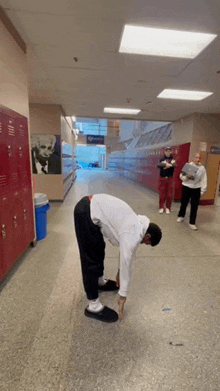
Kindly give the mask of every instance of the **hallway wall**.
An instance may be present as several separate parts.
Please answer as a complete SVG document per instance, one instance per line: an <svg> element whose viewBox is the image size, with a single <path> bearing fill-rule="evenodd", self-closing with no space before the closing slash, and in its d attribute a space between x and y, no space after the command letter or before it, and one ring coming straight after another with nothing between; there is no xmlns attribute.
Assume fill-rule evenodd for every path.
<svg viewBox="0 0 220 391"><path fill-rule="evenodd" d="M146 122L148 123L140 122L140 131L138 131L138 127L134 120L132 123L133 129L128 130L123 126L120 133L126 133L128 142L127 145L125 136L120 135L120 139L125 141L118 144L120 148L112 153L109 160L109 170L119 171L123 175L153 190L158 191L158 185L159 171L156 166L159 160L164 154L164 148L168 145L173 146L174 157L177 161L177 168L174 175L174 200L179 200L181 197L181 182L179 176L180 171L184 164L188 160L192 138L193 130L193 116L183 121L178 121L174 123L155 122L157 123ZM152 136L144 141L145 134L148 137L149 132ZM154 137L157 132L158 136ZM114 145L115 149L118 147Z"/></svg>
<svg viewBox="0 0 220 391"><path fill-rule="evenodd" d="M180 200L181 196L181 182L179 178L179 174L185 162L192 160L196 152L200 152L202 159L202 164L207 165L209 155L212 146L220 146L220 119L218 115L210 114L194 114L167 125L161 122L141 122L140 120L138 125L135 121L121 121L120 136L120 143L113 146L114 150L110 156L109 163L110 170L118 171L123 175L158 192L158 182L159 174L156 165L160 158L164 153L164 148L168 145L173 147L174 156L177 160L177 168L174 173L174 200ZM143 136L152 131L159 134L155 139L151 138L145 142L139 142L145 138ZM159 136L165 131L171 126L172 130L167 139ZM201 202L206 202L211 191L208 191L202 198ZM208 180L208 187L213 185L213 181ZM205 152L200 149L204 147L205 143L207 146ZM215 190L212 189L211 193L215 195Z"/></svg>
<svg viewBox="0 0 220 391"><path fill-rule="evenodd" d="M29 117L28 94L28 70L26 56L25 52L23 51L4 24L0 18L0 34L1 38L0 53L0 105L10 109L28 118Z"/></svg>

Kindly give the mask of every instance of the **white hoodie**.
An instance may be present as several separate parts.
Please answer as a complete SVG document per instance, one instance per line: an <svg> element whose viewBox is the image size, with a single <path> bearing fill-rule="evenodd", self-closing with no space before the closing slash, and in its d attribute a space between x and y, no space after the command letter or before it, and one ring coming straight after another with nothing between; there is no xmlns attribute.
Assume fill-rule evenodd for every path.
<svg viewBox="0 0 220 391"><path fill-rule="evenodd" d="M201 195L202 195L206 192L207 188L207 176L205 167L200 163L201 164L197 165L193 162L188 163L198 168L198 170L196 174L195 175L194 179L188 179L185 174L184 176L181 172L180 177L180 178L182 181L182 185L186 186L187 187L195 189L196 188L201 188Z"/></svg>
<svg viewBox="0 0 220 391"><path fill-rule="evenodd" d="M126 297L131 276L131 265L137 249L147 231L150 221L146 216L136 215L129 205L117 198L110 195L102 194L95 194L91 200L91 218L94 224L99 226L103 235L104 239L108 239L110 243L120 248L120 284L119 295Z"/></svg>

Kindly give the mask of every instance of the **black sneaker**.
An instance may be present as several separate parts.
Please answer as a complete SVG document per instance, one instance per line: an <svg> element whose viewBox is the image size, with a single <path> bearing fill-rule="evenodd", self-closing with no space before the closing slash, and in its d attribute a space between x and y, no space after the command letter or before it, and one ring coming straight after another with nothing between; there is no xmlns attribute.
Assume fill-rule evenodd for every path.
<svg viewBox="0 0 220 391"><path fill-rule="evenodd" d="M98 290L105 291L114 291L119 289L116 285L116 281L111 280L107 280L107 282L102 286L98 286Z"/></svg>
<svg viewBox="0 0 220 391"><path fill-rule="evenodd" d="M88 318L89 317L105 322L110 323L114 322L118 320L118 314L113 310L106 306L100 311L98 312L92 312L88 310L88 306L85 310L85 314Z"/></svg>

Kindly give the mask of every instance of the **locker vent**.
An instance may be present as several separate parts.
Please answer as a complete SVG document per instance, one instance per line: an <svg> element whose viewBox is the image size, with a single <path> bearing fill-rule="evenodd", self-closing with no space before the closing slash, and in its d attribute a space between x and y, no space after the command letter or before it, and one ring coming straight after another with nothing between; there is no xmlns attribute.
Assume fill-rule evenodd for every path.
<svg viewBox="0 0 220 391"><path fill-rule="evenodd" d="M7 182L7 181L6 177L7 179L6 175L0 175L0 187L2 187L6 186Z"/></svg>
<svg viewBox="0 0 220 391"><path fill-rule="evenodd" d="M18 183L19 179L18 177L18 173L12 173L12 182L14 183Z"/></svg>
<svg viewBox="0 0 220 391"><path fill-rule="evenodd" d="M2 122L0 122L0 135L2 132Z"/></svg>
<svg viewBox="0 0 220 391"><path fill-rule="evenodd" d="M19 130L19 135L22 137L26 136L25 135L23 125L20 125Z"/></svg>
<svg viewBox="0 0 220 391"><path fill-rule="evenodd" d="M10 136L15 136L15 127L14 129L13 121L11 120L9 120L8 128L8 132Z"/></svg>

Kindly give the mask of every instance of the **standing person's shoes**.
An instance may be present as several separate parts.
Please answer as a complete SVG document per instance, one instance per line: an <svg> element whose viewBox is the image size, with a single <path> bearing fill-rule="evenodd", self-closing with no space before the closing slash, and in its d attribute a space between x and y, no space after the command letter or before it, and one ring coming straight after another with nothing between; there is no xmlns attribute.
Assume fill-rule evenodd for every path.
<svg viewBox="0 0 220 391"><path fill-rule="evenodd" d="M161 215L164 211L164 209L162 208L161 209L160 207L159 212Z"/></svg>
<svg viewBox="0 0 220 391"><path fill-rule="evenodd" d="M88 306L85 310L85 315L88 317L101 321L108 323L112 323L118 320L118 314L113 310L106 306L104 306L104 307L101 311L97 312L92 312L88 310Z"/></svg>
<svg viewBox="0 0 220 391"><path fill-rule="evenodd" d="M170 214L170 209L166 208L166 214Z"/></svg>
<svg viewBox="0 0 220 391"><path fill-rule="evenodd" d="M184 218L182 217L178 217L177 219L177 223L178 221L179 223L184 221Z"/></svg>
<svg viewBox="0 0 220 391"><path fill-rule="evenodd" d="M198 230L197 226L194 224L190 224L189 222L189 227L193 230Z"/></svg>

